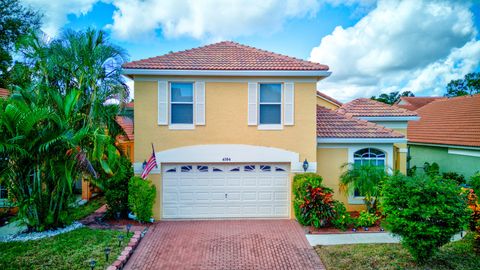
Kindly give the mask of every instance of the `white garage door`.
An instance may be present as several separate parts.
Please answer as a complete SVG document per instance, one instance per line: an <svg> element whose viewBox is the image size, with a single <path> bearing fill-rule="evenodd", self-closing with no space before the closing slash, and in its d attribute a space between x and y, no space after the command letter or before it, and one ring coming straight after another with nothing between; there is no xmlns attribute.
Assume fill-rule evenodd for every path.
<svg viewBox="0 0 480 270"><path fill-rule="evenodd" d="M163 218L289 218L289 170L288 165L278 164L231 164L227 165L205 164L164 164L162 169L163 181L163 209L162 214Z"/></svg>

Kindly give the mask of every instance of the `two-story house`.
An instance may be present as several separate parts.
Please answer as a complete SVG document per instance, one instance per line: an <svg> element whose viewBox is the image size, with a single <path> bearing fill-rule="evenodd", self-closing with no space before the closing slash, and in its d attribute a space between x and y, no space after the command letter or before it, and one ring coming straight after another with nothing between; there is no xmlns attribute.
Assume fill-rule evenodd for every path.
<svg viewBox="0 0 480 270"><path fill-rule="evenodd" d="M316 84L330 75L328 66L278 54L231 42L222 42L202 47L132 62L124 64L124 74L134 80L135 90L134 145L135 173L142 173L142 163L151 155L153 143L158 166L148 177L157 187L157 198L154 207L155 219L172 218L293 218L291 185L294 174L306 171L318 173L324 177L324 183L334 189L336 198L346 203L349 210L358 209L362 201L352 195L338 193L338 177L341 172L340 168L344 163L369 161L381 165L393 167L394 143L405 143L405 136L390 129L334 111L341 103L331 98L319 96Z"/></svg>

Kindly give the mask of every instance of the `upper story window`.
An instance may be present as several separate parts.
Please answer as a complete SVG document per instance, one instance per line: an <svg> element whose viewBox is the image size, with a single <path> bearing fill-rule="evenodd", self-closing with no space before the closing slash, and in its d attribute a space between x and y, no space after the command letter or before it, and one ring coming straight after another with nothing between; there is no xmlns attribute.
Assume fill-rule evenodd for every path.
<svg viewBox="0 0 480 270"><path fill-rule="evenodd" d="M278 83L261 83L259 86L259 124L281 124L282 106L282 84Z"/></svg>
<svg viewBox="0 0 480 270"><path fill-rule="evenodd" d="M193 83L183 82L170 82L170 102L171 106L170 111L171 111L170 124L193 124L193 111L194 107L193 90Z"/></svg>
<svg viewBox="0 0 480 270"><path fill-rule="evenodd" d="M365 148L360 150L359 150L354 153L354 164L357 165L373 165L378 166L385 167L385 160L386 156L384 152L377 149L371 148Z"/></svg>

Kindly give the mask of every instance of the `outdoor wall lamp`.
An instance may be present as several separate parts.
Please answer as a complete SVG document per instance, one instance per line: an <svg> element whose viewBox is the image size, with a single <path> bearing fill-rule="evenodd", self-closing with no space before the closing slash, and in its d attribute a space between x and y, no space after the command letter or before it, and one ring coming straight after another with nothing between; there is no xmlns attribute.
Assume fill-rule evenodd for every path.
<svg viewBox="0 0 480 270"><path fill-rule="evenodd" d="M142 169L144 170L145 169L147 165L147 161L145 159L144 162L142 164Z"/></svg>
<svg viewBox="0 0 480 270"><path fill-rule="evenodd" d="M304 170L304 172L306 172L309 166L309 164L307 160L308 159L305 159L302 166Z"/></svg>

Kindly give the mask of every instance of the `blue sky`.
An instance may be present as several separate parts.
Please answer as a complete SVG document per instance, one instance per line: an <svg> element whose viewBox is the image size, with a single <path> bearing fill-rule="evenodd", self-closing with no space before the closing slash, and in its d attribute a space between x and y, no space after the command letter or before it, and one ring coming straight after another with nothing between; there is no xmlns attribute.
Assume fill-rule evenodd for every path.
<svg viewBox="0 0 480 270"><path fill-rule="evenodd" d="M24 0L25 3L45 12L44 31L55 37L64 27L79 30L91 27L108 31L113 41L127 50L131 60L135 60L191 48L222 40L229 40L280 53L329 65L333 73L331 77L318 84L318 89L343 101L362 96L378 95L383 92L411 90L418 95L442 95L446 84L452 79L461 77L466 73L479 70L480 46L478 30L480 26L480 2L451 1L391 0L326 0L322 1L310 0L266 0L262 2L250 0L206 1L170 0L157 1L153 0L78 0L74 1L52 0Z"/></svg>

